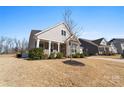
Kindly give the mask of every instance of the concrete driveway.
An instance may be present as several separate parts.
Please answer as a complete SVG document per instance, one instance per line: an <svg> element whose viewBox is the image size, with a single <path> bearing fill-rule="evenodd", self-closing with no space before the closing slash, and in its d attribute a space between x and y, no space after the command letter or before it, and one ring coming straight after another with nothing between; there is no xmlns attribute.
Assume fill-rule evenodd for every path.
<svg viewBox="0 0 124 93"><path fill-rule="evenodd" d="M88 59L93 59L104 60L108 61L117 62L124 63L124 59L116 59L110 58L106 58L94 56L92 57L88 57Z"/></svg>

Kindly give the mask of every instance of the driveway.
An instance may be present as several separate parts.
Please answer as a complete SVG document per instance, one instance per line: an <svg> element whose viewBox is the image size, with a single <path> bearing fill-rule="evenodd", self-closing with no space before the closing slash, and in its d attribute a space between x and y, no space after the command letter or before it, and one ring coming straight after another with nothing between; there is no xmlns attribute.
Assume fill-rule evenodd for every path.
<svg viewBox="0 0 124 93"><path fill-rule="evenodd" d="M103 60L108 61L117 62L124 63L124 59L116 59L110 58L106 58L94 56L92 57L88 57L88 59L92 59Z"/></svg>

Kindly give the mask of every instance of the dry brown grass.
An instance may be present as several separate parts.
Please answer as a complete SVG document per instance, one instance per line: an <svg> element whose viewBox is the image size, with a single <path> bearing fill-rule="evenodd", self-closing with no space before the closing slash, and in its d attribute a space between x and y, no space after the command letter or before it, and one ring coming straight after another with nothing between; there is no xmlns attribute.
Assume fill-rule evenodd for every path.
<svg viewBox="0 0 124 93"><path fill-rule="evenodd" d="M98 57L107 58L120 59L121 59L121 55L119 54L115 54L117 55L105 56L96 56Z"/></svg>
<svg viewBox="0 0 124 93"><path fill-rule="evenodd" d="M70 59L59 59L49 60L29 61L21 59L14 58L13 56L0 56L0 85L3 86L16 86L23 87L28 86L26 87L33 86L47 86L45 87L53 86L51 87L60 86L65 86L63 87L70 86L124 86L124 63L120 63L107 61L91 59L84 58L82 59L73 59L76 61L72 62L66 61Z"/></svg>

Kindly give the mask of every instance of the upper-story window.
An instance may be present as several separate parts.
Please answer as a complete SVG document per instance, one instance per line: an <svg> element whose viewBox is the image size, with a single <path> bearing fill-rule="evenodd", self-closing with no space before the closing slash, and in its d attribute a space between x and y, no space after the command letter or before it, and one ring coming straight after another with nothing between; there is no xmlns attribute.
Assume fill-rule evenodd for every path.
<svg viewBox="0 0 124 93"><path fill-rule="evenodd" d="M64 30L64 36L66 36L66 32Z"/></svg>
<svg viewBox="0 0 124 93"><path fill-rule="evenodd" d="M63 30L61 30L61 35L63 35Z"/></svg>
<svg viewBox="0 0 124 93"><path fill-rule="evenodd" d="M66 36L66 31L62 30L61 29L61 34L62 36Z"/></svg>
<svg viewBox="0 0 124 93"><path fill-rule="evenodd" d="M103 45L107 45L106 41L103 39L100 44Z"/></svg>

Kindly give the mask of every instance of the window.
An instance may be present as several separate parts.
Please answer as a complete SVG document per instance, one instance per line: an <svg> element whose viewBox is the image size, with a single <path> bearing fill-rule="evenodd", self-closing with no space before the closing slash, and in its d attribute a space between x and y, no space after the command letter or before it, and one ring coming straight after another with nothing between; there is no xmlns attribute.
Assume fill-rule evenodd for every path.
<svg viewBox="0 0 124 93"><path fill-rule="evenodd" d="M48 49L48 45L49 46L47 41L46 43L45 41L45 49Z"/></svg>
<svg viewBox="0 0 124 93"><path fill-rule="evenodd" d="M99 51L104 51L104 47L99 47Z"/></svg>
<svg viewBox="0 0 124 93"><path fill-rule="evenodd" d="M66 36L66 32L64 30L64 36Z"/></svg>
<svg viewBox="0 0 124 93"><path fill-rule="evenodd" d="M72 54L75 54L77 51L77 45L76 44L72 44L71 49Z"/></svg>
<svg viewBox="0 0 124 93"><path fill-rule="evenodd" d="M66 31L62 30L61 29L61 34L62 36L66 36Z"/></svg>
<svg viewBox="0 0 124 93"><path fill-rule="evenodd" d="M40 48L43 48L43 42L40 42L39 45Z"/></svg>
<svg viewBox="0 0 124 93"><path fill-rule="evenodd" d="M64 34L62 29L61 31L61 35L63 35Z"/></svg>
<svg viewBox="0 0 124 93"><path fill-rule="evenodd" d="M101 41L101 45L107 45L106 41L104 39Z"/></svg>

